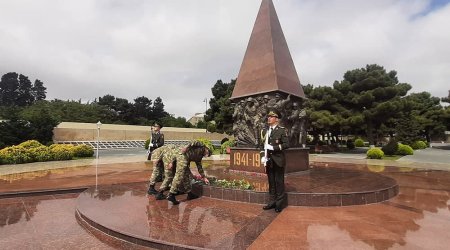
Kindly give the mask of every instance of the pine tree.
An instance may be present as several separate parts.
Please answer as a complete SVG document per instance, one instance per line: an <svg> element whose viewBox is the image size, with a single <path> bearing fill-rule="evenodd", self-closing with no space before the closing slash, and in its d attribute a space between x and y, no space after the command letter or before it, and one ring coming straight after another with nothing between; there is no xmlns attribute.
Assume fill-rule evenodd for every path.
<svg viewBox="0 0 450 250"><path fill-rule="evenodd" d="M37 79L36 79L32 88L32 94L34 98L34 102L35 101L45 100L46 98L46 86L45 88L43 82Z"/></svg>

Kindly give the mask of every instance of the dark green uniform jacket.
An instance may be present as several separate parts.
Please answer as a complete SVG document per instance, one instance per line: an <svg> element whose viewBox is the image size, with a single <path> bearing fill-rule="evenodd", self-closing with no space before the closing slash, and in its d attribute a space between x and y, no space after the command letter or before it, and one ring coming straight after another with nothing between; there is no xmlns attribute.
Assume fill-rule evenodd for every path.
<svg viewBox="0 0 450 250"><path fill-rule="evenodd" d="M274 150L268 150L267 155L269 160L274 162L277 166L281 167L285 167L285 157L283 151L289 147L289 143L286 128L277 125L273 130L270 135L268 139L268 144L273 146ZM268 131L268 128L261 130L261 140L262 140L260 148L262 156L264 156L264 148L265 138Z"/></svg>

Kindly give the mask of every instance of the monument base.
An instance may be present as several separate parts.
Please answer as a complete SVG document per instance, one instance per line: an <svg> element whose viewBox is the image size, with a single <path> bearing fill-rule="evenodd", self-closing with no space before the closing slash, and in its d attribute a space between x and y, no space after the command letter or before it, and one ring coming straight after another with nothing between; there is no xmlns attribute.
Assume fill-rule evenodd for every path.
<svg viewBox="0 0 450 250"><path fill-rule="evenodd" d="M231 148L230 155L230 168L228 169L241 171L252 172L264 173L265 171L264 167L261 163L260 158L260 150L253 148ZM285 173L289 173L307 170L309 169L309 148L290 148L284 151L286 159L286 168Z"/></svg>

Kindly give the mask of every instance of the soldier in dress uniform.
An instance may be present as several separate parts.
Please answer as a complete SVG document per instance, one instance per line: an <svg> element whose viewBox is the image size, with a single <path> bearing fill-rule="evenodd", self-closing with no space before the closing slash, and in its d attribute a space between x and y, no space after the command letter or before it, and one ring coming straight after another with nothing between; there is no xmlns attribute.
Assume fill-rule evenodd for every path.
<svg viewBox="0 0 450 250"><path fill-rule="evenodd" d="M281 115L276 109L267 113L267 121L268 127L261 131L261 141L260 146L262 157L261 162L264 163L266 169L266 173L268 177L270 201L267 205L262 208L265 210L274 209L277 213L281 212L285 204L286 199L284 177L286 161L285 156L283 151L289 147L289 141L287 131L284 127L279 126L279 119L281 119Z"/></svg>
<svg viewBox="0 0 450 250"><path fill-rule="evenodd" d="M148 160L153 159L151 158L155 159L152 156L152 152L158 148L162 147L164 144L164 134L160 131L162 127L162 124L158 122L155 122L151 132L151 139L149 144L148 155ZM164 169L163 162L159 160L153 163L153 171L151 177L149 181L149 185L148 194L157 194L157 190L156 192L155 187L156 182L162 181L163 173Z"/></svg>

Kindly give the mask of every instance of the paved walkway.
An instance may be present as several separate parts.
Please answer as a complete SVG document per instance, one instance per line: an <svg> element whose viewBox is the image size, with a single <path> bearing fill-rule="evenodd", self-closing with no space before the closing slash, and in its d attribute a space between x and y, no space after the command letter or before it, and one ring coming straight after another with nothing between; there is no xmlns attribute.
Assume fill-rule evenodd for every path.
<svg viewBox="0 0 450 250"><path fill-rule="evenodd" d="M341 207L289 207L269 219L270 224L252 224L252 218L260 218L261 209L252 209L250 205L238 203L236 208L230 210L228 203L217 202L213 199L203 197L192 202L184 202L184 206L190 206L191 219L179 228L196 229L187 233L193 237L205 235L211 237L218 234L209 234L213 230L220 232L223 228L233 232L236 218L233 213L245 207L245 213L241 215L248 219L250 227L243 225L239 235L231 243L238 249L340 249L448 249L450 241L450 157L446 150L438 151L428 149L417 153L416 158L398 161L368 160L361 155L350 157L346 154L310 155L311 163L318 166L348 168L354 170L376 172L394 178L400 187L398 196L388 201L372 205ZM77 224L74 213L78 195L43 195L28 197L0 198L0 244L3 249L104 249L113 248L123 249L131 247L119 242L112 243L106 239L100 240ZM0 193L34 190L42 190L94 186L97 181L99 185L139 182L144 183L150 174L151 164L145 163L145 155L108 155L104 153L100 158L97 169L95 159L64 162L58 162L5 166L1 166ZM167 201L155 201L149 200L139 212L151 211L152 205L158 204L158 209L165 209L170 212L171 207L167 207ZM246 229L262 230L256 238L245 239ZM98 193L100 199L105 200L112 198L107 194ZM133 194L126 192L118 195L127 197ZM196 218L203 218L200 225ZM180 208L180 216L186 212ZM98 169L98 181L95 174ZM211 228L212 222L216 227Z"/></svg>

